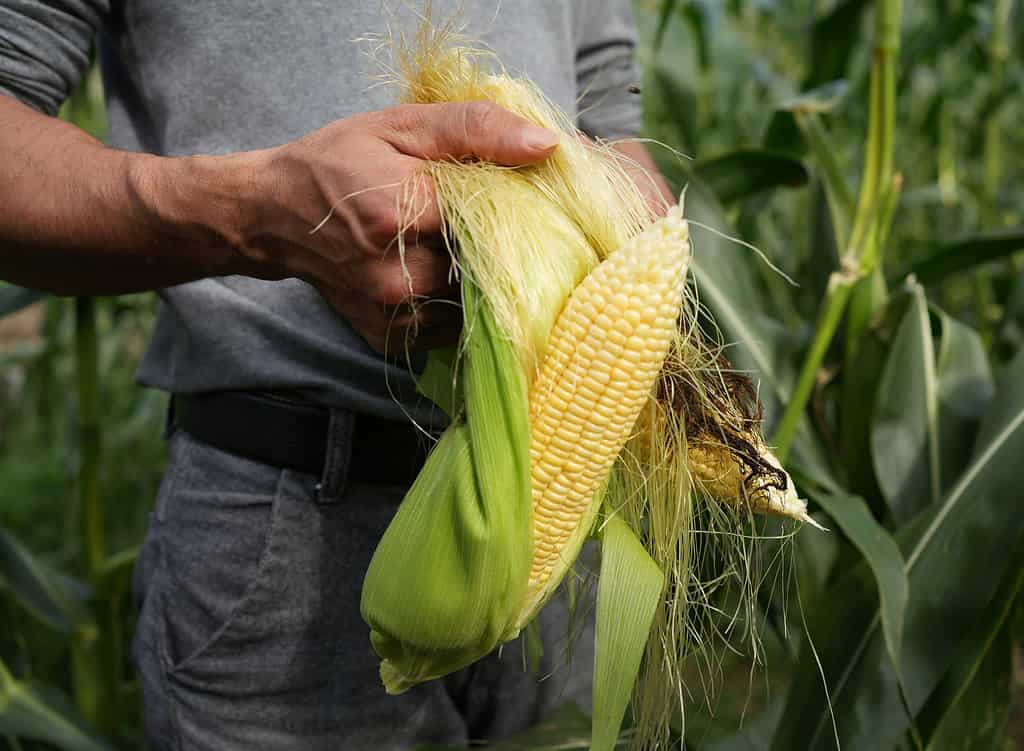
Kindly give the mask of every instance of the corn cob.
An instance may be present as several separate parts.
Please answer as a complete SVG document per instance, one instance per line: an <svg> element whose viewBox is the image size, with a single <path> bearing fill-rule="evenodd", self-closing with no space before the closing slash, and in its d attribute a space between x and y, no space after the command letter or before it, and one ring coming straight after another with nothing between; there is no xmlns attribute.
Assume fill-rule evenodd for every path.
<svg viewBox="0 0 1024 751"><path fill-rule="evenodd" d="M678 206L603 262L576 288L555 324L546 356L530 391L531 471L534 549L524 614L530 615L559 581L578 550L569 541L588 531L589 510L598 505L598 494L648 398L675 331L690 254L687 226Z"/></svg>

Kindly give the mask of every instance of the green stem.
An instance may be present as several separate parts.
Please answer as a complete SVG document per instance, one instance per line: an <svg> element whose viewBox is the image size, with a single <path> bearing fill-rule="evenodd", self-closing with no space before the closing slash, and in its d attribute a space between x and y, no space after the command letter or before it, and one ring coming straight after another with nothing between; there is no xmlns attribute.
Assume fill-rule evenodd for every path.
<svg viewBox="0 0 1024 751"><path fill-rule="evenodd" d="M40 436L45 446L53 446L57 443L55 436L53 405L56 400L53 384L56 358L59 347L60 326L63 312L63 300L59 297L51 297L46 304L46 311L42 333L44 348L35 364L36 408L40 430Z"/></svg>
<svg viewBox="0 0 1024 751"><path fill-rule="evenodd" d="M796 384L772 441L775 454L781 463L785 461L803 413L815 386L818 371L824 358L850 298L857 276L839 271L831 273L825 299L819 314L815 333Z"/></svg>
<svg viewBox="0 0 1024 751"><path fill-rule="evenodd" d="M99 409L98 342L96 327L95 302L90 298L82 297L75 300L75 342L81 461L79 475L79 493L81 520L82 544L90 580L94 581L99 573L105 558L104 519L99 483L100 477L101 440Z"/></svg>
<svg viewBox="0 0 1024 751"><path fill-rule="evenodd" d="M998 110L986 122L983 151L984 171L981 211L983 226L990 229L998 224L997 209L997 195L1002 176L1002 146ZM1002 89L1007 61L1010 55L1010 40L1007 32L1009 18L1012 10L1013 0L996 0L993 12L992 33L989 47L990 69L990 82L993 91L998 92Z"/></svg>
<svg viewBox="0 0 1024 751"><path fill-rule="evenodd" d="M868 130L864 169L851 230L840 259L840 268L832 274L818 318L815 334L800 370L797 382L772 441L780 461L786 457L813 390L817 375L850 299L853 287L858 280L871 273L881 261L880 239L888 232L882 225L883 216L891 222L892 209L886 209L887 199L893 188L893 160L895 125L896 64L898 53L901 0L878 0L876 7L874 48L871 75Z"/></svg>
<svg viewBox="0 0 1024 751"><path fill-rule="evenodd" d="M956 201L958 180L956 166L956 142L954 134L954 123L951 103L944 97L940 103L939 118L939 138L937 159L938 163L938 177L937 181L943 205L947 207L952 206Z"/></svg>
<svg viewBox="0 0 1024 751"><path fill-rule="evenodd" d="M78 401L80 466L78 479L79 493L81 542L89 579L94 592L100 593L106 552L103 509L100 485L102 442L100 411L97 322L95 301L87 296L75 299L75 352ZM72 662L76 703L86 719L102 732L109 733L116 730L117 696L117 677L116 650L111 640L114 633L110 600L97 595L93 602L95 623L100 625L78 629L73 638Z"/></svg>
<svg viewBox="0 0 1024 751"><path fill-rule="evenodd" d="M895 133L896 87L896 60L898 53L899 27L901 0L880 0L876 12L876 42L872 67L870 112L867 150L868 156L852 230L847 249L851 259L858 259L860 268L865 273L870 273L881 260L880 234L887 230L881 223L882 207L892 186Z"/></svg>

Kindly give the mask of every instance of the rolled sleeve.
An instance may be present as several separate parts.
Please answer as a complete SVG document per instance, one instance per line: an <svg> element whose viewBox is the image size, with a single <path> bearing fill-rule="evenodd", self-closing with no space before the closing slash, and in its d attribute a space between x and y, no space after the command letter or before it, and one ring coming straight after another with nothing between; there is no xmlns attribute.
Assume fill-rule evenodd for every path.
<svg viewBox="0 0 1024 751"><path fill-rule="evenodd" d="M641 131L641 98L635 93L640 80L639 68L635 58L637 35L635 23L628 0L592 0L579 4L576 74L579 103L579 123L582 130L592 136L608 139L636 136Z"/></svg>
<svg viewBox="0 0 1024 751"><path fill-rule="evenodd" d="M95 35L109 13L110 0L0 0L0 93L11 96L44 113L54 115L78 83L89 62L89 50Z"/></svg>

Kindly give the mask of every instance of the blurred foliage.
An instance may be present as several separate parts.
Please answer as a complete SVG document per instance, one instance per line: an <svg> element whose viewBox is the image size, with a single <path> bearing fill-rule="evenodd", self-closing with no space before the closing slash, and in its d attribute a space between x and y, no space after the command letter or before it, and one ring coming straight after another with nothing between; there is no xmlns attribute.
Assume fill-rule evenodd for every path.
<svg viewBox="0 0 1024 751"><path fill-rule="evenodd" d="M162 436L168 397L136 387L132 377L153 322L157 302L154 295L68 300L4 285L0 286L0 430L0 722L0 749L59 748L86 751L141 747L140 689L127 653L135 621L129 585L132 564L143 537L166 457ZM99 73L93 68L60 114L101 139L106 133Z"/></svg>
<svg viewBox="0 0 1024 751"><path fill-rule="evenodd" d="M1024 7L1013 0L936 0L903 4L892 121L899 189L889 194L891 212L867 212L878 232L879 268L864 269L831 324L825 319L850 234L869 144L876 9L893 3L840 0L634 0L641 36L645 122L656 160L677 189L686 185L687 215L715 231L694 227L697 291L727 342L733 362L758 380L770 435L796 401L789 461L800 490L830 533L803 530L787 550L794 576L763 599L764 658L733 654L723 664L705 701L697 682L679 727L690 750L847 749L1010 749L1022 740L1021 658L1024 521L1018 511L1016 463L1024 453L1024 256L1024 160L1012 157L1024 152ZM131 383L157 305L152 295L74 302L0 285L0 750L141 748L137 685L125 652L134 622L126 581L162 471L165 398ZM569 707L553 720L499 748L572 748L586 746L589 721ZM94 70L61 113L97 136L105 132L99 80ZM102 536L90 536L85 518L91 486L99 489ZM797 284L791 285L750 250L724 236L751 242ZM805 403L797 392L805 370L814 378Z"/></svg>

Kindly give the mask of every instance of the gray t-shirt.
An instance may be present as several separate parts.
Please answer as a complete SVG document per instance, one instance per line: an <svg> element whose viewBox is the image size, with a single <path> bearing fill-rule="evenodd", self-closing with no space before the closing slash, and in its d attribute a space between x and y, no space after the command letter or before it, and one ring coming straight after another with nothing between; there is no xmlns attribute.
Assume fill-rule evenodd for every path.
<svg viewBox="0 0 1024 751"><path fill-rule="evenodd" d="M336 119L395 104L395 92L373 83L380 69L357 38L391 29L413 28L416 20L408 2L221 0L0 0L0 91L53 115L87 68L89 46L98 36L106 93L112 146L164 155L220 154L283 144ZM386 364L308 284L294 279L272 282L232 275L206 279L161 290L163 305L137 378L141 383L181 394L224 389L293 389L316 401L397 420L408 414L427 422L427 404L417 396L408 368ZM640 123L639 100L629 89L638 79L633 53L635 35L628 0L501 0L492 3L434 0L435 19L460 13L467 33L492 47L509 71L528 75L589 134L611 138L637 134Z"/></svg>

